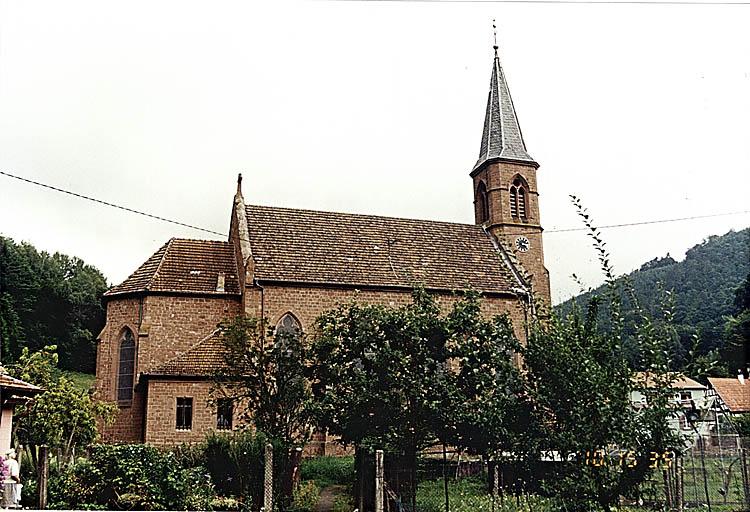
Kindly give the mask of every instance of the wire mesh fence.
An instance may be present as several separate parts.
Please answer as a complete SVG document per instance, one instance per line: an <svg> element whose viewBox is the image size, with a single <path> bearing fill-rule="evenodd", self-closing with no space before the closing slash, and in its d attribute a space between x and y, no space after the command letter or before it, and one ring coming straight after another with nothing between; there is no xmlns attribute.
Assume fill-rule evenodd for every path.
<svg viewBox="0 0 750 512"><path fill-rule="evenodd" d="M413 462L401 459L385 457L383 510L387 512L498 512L567 510L564 499L541 492L544 475L536 479L525 476L506 466L497 470L493 463L448 449L437 448L420 453ZM634 499L622 498L619 505L625 510L662 510L677 511L704 510L726 512L750 511L750 479L748 472L750 461L750 439L746 449L736 435L731 443L729 437L713 436L697 442L668 466L655 470L639 488ZM370 510L365 499L363 510Z"/></svg>

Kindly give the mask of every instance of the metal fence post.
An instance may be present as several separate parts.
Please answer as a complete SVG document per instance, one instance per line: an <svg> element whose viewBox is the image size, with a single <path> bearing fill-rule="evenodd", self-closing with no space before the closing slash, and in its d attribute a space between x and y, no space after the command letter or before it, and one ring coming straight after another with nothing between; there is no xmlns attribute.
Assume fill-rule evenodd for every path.
<svg viewBox="0 0 750 512"><path fill-rule="evenodd" d="M684 492L683 477L684 477L682 456L680 456L675 458L675 496L676 508L677 512L683 512L684 508Z"/></svg>
<svg viewBox="0 0 750 512"><path fill-rule="evenodd" d="M383 466L384 454L383 450L376 450L375 459L376 468L375 469L375 512L384 512L384 468Z"/></svg>
<svg viewBox="0 0 750 512"><path fill-rule="evenodd" d="M744 448L740 448L739 451L741 466L745 504L748 510L750 510L750 469L748 463L748 449Z"/></svg>
<svg viewBox="0 0 750 512"><path fill-rule="evenodd" d="M271 443L267 443L265 447L265 457L264 464L265 462L264 475L264 512L273 512L273 446Z"/></svg>

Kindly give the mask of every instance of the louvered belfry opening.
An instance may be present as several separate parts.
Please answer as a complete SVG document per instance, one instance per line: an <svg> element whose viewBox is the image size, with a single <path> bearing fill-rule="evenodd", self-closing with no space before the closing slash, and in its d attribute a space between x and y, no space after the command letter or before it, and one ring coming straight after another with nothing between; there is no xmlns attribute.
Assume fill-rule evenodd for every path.
<svg viewBox="0 0 750 512"><path fill-rule="evenodd" d="M125 328L122 334L120 343L119 356L118 376L117 397L118 402L128 402L132 400L133 394L133 390L135 363L135 341L131 329Z"/></svg>
<svg viewBox="0 0 750 512"><path fill-rule="evenodd" d="M527 219L527 193L525 184L520 177L516 177L509 189L510 201L510 212L512 217L522 219Z"/></svg>

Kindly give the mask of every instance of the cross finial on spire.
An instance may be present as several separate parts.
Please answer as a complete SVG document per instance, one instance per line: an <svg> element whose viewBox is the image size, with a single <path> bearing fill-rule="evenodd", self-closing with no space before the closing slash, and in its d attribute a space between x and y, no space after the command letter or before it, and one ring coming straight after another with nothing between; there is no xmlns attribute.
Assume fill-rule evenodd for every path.
<svg viewBox="0 0 750 512"><path fill-rule="evenodd" d="M494 43L493 48L496 54L497 54L498 48L499 48L497 42L497 31L496 22L494 18L492 21L493 35Z"/></svg>
<svg viewBox="0 0 750 512"><path fill-rule="evenodd" d="M242 174L240 173L238 173L237 182L237 193L240 194L241 194L241 188L242 178Z"/></svg>

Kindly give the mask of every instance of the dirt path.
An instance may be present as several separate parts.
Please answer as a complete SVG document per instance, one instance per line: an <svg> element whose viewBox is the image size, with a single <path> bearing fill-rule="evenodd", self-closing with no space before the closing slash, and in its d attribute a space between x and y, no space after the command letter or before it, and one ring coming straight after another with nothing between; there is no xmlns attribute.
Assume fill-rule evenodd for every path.
<svg viewBox="0 0 750 512"><path fill-rule="evenodd" d="M338 485L332 485L322 489L316 512L331 512L337 497L346 493L346 486Z"/></svg>

